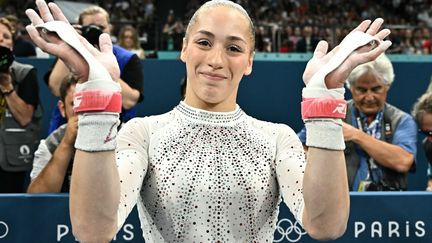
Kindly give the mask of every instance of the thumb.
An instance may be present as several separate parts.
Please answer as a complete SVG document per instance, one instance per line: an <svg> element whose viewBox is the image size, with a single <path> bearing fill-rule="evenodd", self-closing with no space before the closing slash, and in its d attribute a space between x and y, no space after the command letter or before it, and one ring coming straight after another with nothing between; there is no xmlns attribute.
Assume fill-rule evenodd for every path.
<svg viewBox="0 0 432 243"><path fill-rule="evenodd" d="M316 47L313 56L315 58L320 58L326 55L328 50L328 44L327 42L322 40L322 41L319 42Z"/></svg>
<svg viewBox="0 0 432 243"><path fill-rule="evenodd" d="M112 53L113 49L111 39L109 34L105 33L104 33L99 36L99 47L101 52L104 53Z"/></svg>

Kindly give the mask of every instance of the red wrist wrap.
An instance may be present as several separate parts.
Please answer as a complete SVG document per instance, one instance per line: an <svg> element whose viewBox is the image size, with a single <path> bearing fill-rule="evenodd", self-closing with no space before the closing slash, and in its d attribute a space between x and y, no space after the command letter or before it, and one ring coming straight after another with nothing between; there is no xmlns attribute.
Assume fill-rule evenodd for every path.
<svg viewBox="0 0 432 243"><path fill-rule="evenodd" d="M323 97L325 98L303 98L301 106L302 119L319 118L345 118L346 114L346 101L343 99L338 99Z"/></svg>
<svg viewBox="0 0 432 243"><path fill-rule="evenodd" d="M120 113L122 106L122 98L120 92L115 92L107 90L83 90L85 91L76 92L74 95L74 105L73 109L76 113L89 112L111 112Z"/></svg>

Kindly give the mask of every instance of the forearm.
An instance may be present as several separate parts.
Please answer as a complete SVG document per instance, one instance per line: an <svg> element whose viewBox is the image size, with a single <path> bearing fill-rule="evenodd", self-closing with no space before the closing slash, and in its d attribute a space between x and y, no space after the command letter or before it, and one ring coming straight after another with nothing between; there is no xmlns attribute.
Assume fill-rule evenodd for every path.
<svg viewBox="0 0 432 243"><path fill-rule="evenodd" d="M74 150L73 145L67 145L61 142L55 151L49 162L48 162L46 166L37 177L33 180L29 186L28 191L30 193L56 193L61 192L61 190L69 164L72 158Z"/></svg>
<svg viewBox="0 0 432 243"><path fill-rule="evenodd" d="M403 173L408 171L411 167L414 160L414 156L399 146L376 139L369 135L359 130L353 141L359 145L362 149L378 163L383 166L394 170Z"/></svg>
<svg viewBox="0 0 432 243"><path fill-rule="evenodd" d="M304 225L308 232L313 238L323 240L334 239L338 237L345 231L349 213L349 194L345 162L343 151L329 150L309 147L307 157L307 164L303 184L303 191L305 206L303 219ZM320 235L325 235L324 238Z"/></svg>
<svg viewBox="0 0 432 243"><path fill-rule="evenodd" d="M60 95L60 88L62 81L70 72L69 68L64 64L64 62L59 59L58 59L54 65L48 80L48 85L51 91L54 96L59 97Z"/></svg>
<svg viewBox="0 0 432 243"><path fill-rule="evenodd" d="M115 235L117 228L117 215L118 205L120 198L120 183L117 168L115 162L114 151L96 152L86 152L77 150L75 156L70 197L71 223L72 221L74 235L82 242L109 242Z"/></svg>
<svg viewBox="0 0 432 243"><path fill-rule="evenodd" d="M18 122L22 127L26 126L31 122L34 110L34 108L32 105L28 104L23 100L19 97L16 91L15 91L10 94L10 95L6 96L6 101L8 105L8 107L13 116Z"/></svg>
<svg viewBox="0 0 432 243"><path fill-rule="evenodd" d="M125 109L129 109L136 105L138 101L140 94L138 90L132 88L124 81L120 79L119 82L121 87L122 101L122 107Z"/></svg>

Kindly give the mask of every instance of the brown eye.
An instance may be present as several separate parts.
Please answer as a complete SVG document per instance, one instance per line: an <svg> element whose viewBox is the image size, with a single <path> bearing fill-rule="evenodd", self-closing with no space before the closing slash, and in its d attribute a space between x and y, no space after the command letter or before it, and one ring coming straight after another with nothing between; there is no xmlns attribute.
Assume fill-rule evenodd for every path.
<svg viewBox="0 0 432 243"><path fill-rule="evenodd" d="M198 45L205 46L211 46L211 43L207 40L199 40L196 42Z"/></svg>
<svg viewBox="0 0 432 243"><path fill-rule="evenodd" d="M239 47L235 45L232 45L227 48L227 49L232 52L242 52L242 49Z"/></svg>

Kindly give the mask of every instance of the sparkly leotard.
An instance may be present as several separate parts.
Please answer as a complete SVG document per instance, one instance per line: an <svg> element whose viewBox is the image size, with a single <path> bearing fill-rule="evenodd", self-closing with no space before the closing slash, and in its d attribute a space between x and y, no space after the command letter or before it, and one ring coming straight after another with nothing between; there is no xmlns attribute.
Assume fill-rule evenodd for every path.
<svg viewBox="0 0 432 243"><path fill-rule="evenodd" d="M301 222L303 206L302 183L306 164L302 145L293 130L286 125L260 121L247 115L238 107L232 112L210 112L193 108L182 102L174 109L162 115L134 119L123 126L118 135L116 156L121 182L121 199L118 215L119 228L133 207L137 204L144 240L150 242L272 242L281 195L296 218Z"/></svg>

